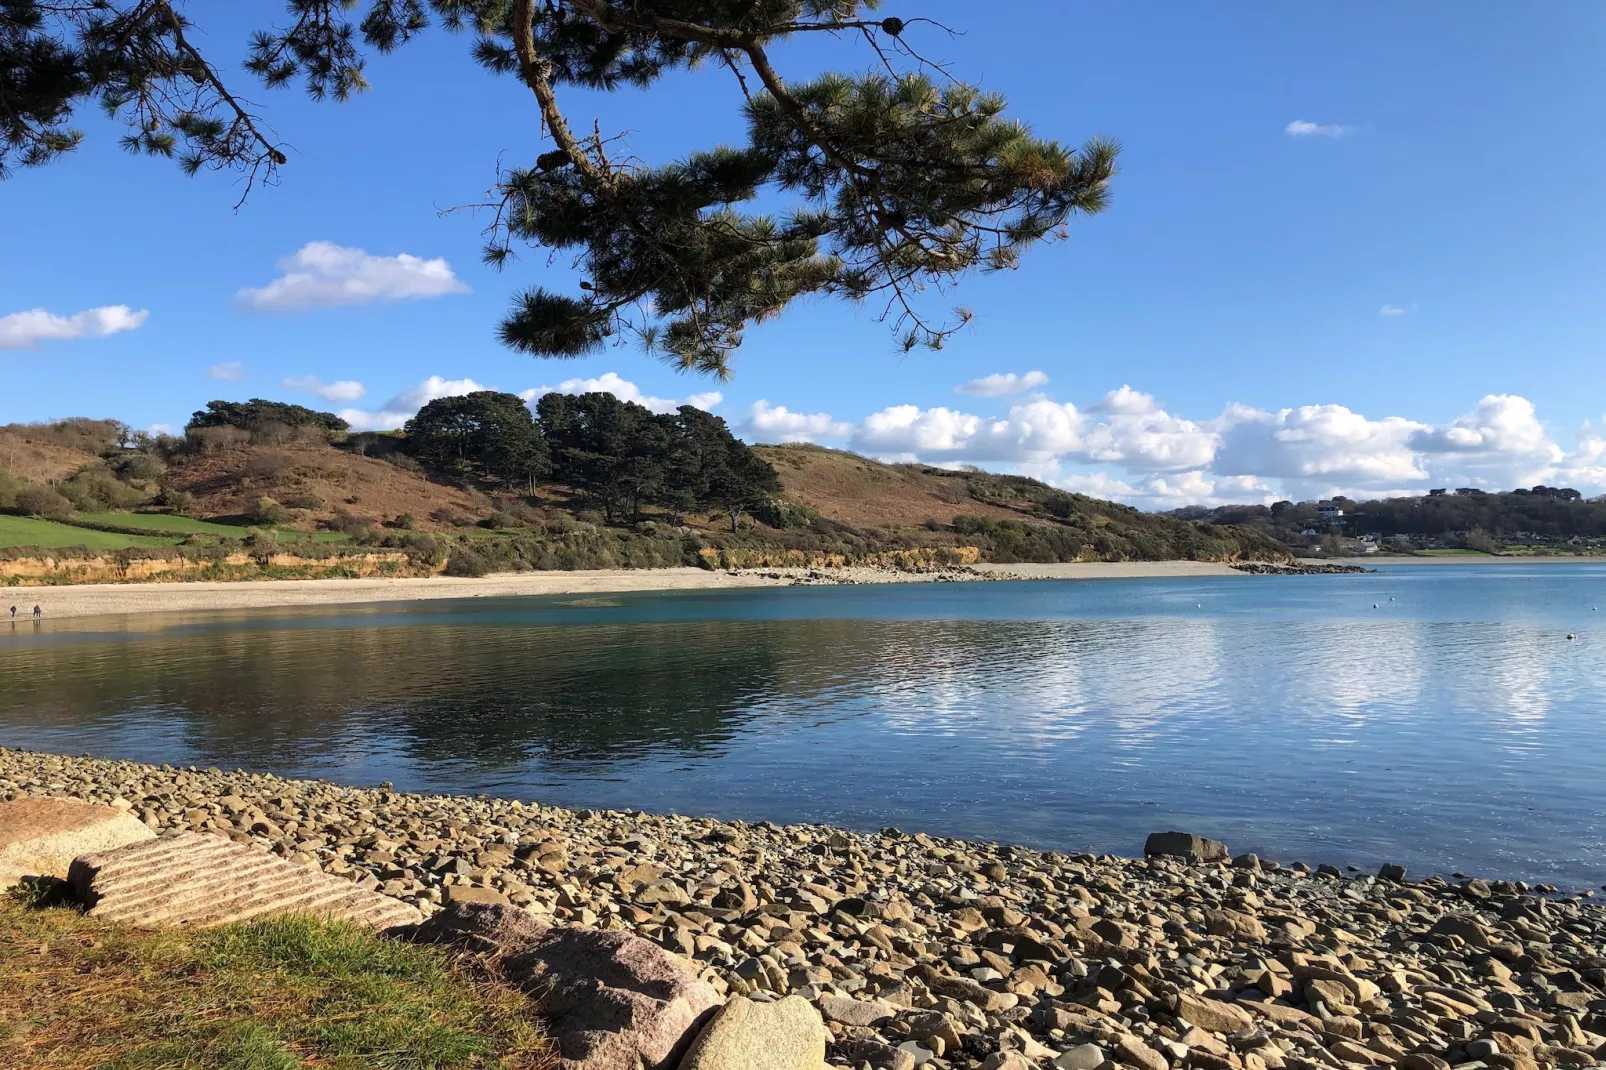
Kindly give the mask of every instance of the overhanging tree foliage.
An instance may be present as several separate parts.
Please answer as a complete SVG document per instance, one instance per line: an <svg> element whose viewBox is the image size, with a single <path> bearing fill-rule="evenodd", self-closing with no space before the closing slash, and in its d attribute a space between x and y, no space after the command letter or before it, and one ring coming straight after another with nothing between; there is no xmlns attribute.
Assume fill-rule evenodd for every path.
<svg viewBox="0 0 1606 1070"><path fill-rule="evenodd" d="M364 48L389 52L437 20L474 35L477 62L522 81L555 147L498 176L487 258L500 266L524 242L567 253L583 278L572 295L535 287L518 296L500 331L507 345L543 357L576 357L621 337L634 337L683 368L726 376L745 329L811 294L881 302L906 348L940 345L969 315L934 323L916 302L922 290L945 287L971 271L1014 268L1025 248L1062 232L1071 215L1103 210L1117 147L1100 138L1073 149L1038 137L1004 114L1004 100L955 79L920 55L909 39L930 20L877 16L881 0L287 0L290 23L256 35L245 66L271 87L299 81L312 96L342 99L365 88ZM71 116L91 99L130 123L129 150L178 158L186 171L235 167L253 181L273 177L288 158L275 135L194 43L200 36L169 0L0 0L0 167L44 164L81 142ZM678 162L653 167L624 157L599 128L577 134L558 104L559 89L649 86L669 71L699 66L724 68L745 100L746 143L691 152ZM870 71L789 81L774 66L770 52L788 39L820 33L863 44ZM772 213L744 210L760 194L783 206Z"/></svg>

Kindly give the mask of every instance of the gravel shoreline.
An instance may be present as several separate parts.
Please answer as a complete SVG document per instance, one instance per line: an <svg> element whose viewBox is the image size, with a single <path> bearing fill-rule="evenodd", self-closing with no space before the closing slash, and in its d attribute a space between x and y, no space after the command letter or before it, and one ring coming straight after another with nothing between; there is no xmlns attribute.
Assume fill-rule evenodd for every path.
<svg viewBox="0 0 1606 1070"><path fill-rule="evenodd" d="M481 886L557 921L629 930L684 956L721 994L801 995L818 1005L833 1033L832 1066L945 1070L1233 1068L1243 1070L1400 1066L1413 1070L1594 1066L1606 1059L1606 910L1517 882L1354 875L1245 857L1213 863L1064 854L885 830L873 835L822 826L784 826L616 811L578 811L483 797L424 796L240 772L186 769L0 749L0 800L52 794L126 806L154 829L213 830L417 904L428 914L457 886Z"/></svg>

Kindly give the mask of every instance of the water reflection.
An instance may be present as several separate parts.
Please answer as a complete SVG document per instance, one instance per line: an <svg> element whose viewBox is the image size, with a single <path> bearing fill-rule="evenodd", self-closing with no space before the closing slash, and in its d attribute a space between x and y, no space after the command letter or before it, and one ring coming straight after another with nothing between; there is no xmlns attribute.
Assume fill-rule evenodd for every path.
<svg viewBox="0 0 1606 1070"><path fill-rule="evenodd" d="M501 792L568 803L915 828L1059 847L1133 852L1153 827L1186 824L1274 857L1412 865L1602 883L1606 693L1590 668L1603 642L1599 620L1575 619L1606 597L1606 571L1586 566L1523 579L1412 573L1350 578L977 585L620 597L616 606L584 609L549 599L129 622L123 631L93 623L0 635L0 743L197 765L241 766L422 789Z"/></svg>

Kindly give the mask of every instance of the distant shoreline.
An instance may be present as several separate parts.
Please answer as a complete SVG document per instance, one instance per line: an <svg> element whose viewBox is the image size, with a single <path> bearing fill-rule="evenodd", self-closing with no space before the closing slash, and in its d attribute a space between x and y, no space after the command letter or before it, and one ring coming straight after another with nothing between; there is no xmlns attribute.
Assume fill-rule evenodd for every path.
<svg viewBox="0 0 1606 1070"><path fill-rule="evenodd" d="M1120 562L981 564L961 568L921 572L862 567L749 569L736 572L689 568L548 571L498 574L479 578L446 577L279 580L97 584L0 588L0 622L11 605L17 605L17 621L31 620L32 606L41 605L45 621L162 612L229 611L324 606L358 606L410 601L786 587L802 582L826 584L894 583L993 579L1062 580L1193 578L1248 575L1224 563L1189 561ZM1581 558L1421 557L1344 558L1340 563L1369 566L1423 564L1507 564L1577 561Z"/></svg>
<svg viewBox="0 0 1606 1070"><path fill-rule="evenodd" d="M478 578L445 577L227 581L33 586L0 589L0 615L16 604L18 621L30 619L33 605L41 605L45 620L166 612L221 611L320 606L351 606L426 600L571 595L792 586L798 582L853 584L971 579L1090 579L1243 576L1225 563L1170 561L1166 562L1101 562L1054 564L986 564L926 573L857 567L829 569L786 568L715 571L693 568L550 571L499 574Z"/></svg>

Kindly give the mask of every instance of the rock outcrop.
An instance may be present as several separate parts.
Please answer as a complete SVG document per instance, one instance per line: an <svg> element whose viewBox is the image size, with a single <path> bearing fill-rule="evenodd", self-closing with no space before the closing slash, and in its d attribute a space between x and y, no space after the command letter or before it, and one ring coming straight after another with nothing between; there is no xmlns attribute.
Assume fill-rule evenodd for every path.
<svg viewBox="0 0 1606 1070"><path fill-rule="evenodd" d="M443 943L481 954L492 969L533 996L558 1049L564 1070L674 1070L705 1015L720 1003L719 996L681 960L656 944L626 933L582 927L555 927L514 906L458 902L449 904L420 928L415 938L423 942Z"/></svg>
<svg viewBox="0 0 1606 1070"><path fill-rule="evenodd" d="M1224 843L1204 837L1175 831L1150 833L1145 843L1144 852L1146 857L1164 856L1179 857L1195 863L1222 861L1229 857L1228 848Z"/></svg>
<svg viewBox="0 0 1606 1070"><path fill-rule="evenodd" d="M72 860L80 854L113 849L155 838L155 833L125 809L56 798L32 798L0 803L0 891L12 886L25 876L66 877Z"/></svg>
<svg viewBox="0 0 1606 1070"><path fill-rule="evenodd" d="M299 866L256 848L218 836L182 833L110 850L83 854L72 862L67 875L76 897L98 918L132 924L209 927L272 914L304 912L383 930L419 924L423 918L418 910L398 900L356 887L352 882Z"/></svg>
<svg viewBox="0 0 1606 1070"><path fill-rule="evenodd" d="M680 1065L679 1070L823 1070L828 1034L820 1014L807 1000L790 995L774 1003L757 1003L740 996L723 1005L703 1028Z"/></svg>

